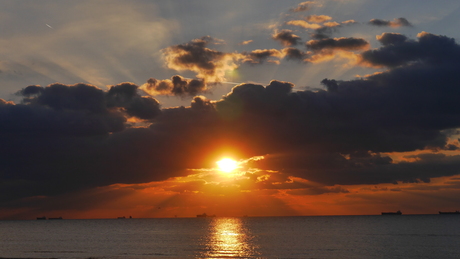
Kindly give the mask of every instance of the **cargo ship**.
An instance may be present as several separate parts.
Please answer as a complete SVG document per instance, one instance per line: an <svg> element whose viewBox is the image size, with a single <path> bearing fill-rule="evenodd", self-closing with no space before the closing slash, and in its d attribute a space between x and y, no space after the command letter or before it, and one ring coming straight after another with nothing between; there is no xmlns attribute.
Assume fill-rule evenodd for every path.
<svg viewBox="0 0 460 259"><path fill-rule="evenodd" d="M460 214L460 211L456 210L458 211L449 211L445 212L439 211L439 214Z"/></svg>
<svg viewBox="0 0 460 259"><path fill-rule="evenodd" d="M201 218L212 217L216 217L216 215L208 215L205 213L201 214L199 214L195 216Z"/></svg>
<svg viewBox="0 0 460 259"><path fill-rule="evenodd" d="M395 212L382 212L381 215L402 215L402 212L399 210Z"/></svg>

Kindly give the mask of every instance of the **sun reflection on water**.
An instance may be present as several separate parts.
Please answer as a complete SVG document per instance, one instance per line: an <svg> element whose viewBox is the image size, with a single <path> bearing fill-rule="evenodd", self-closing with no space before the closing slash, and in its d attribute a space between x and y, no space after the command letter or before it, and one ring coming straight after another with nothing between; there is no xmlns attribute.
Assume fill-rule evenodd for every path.
<svg viewBox="0 0 460 259"><path fill-rule="evenodd" d="M210 228L211 232L207 245L208 248L206 254L206 258L253 258L256 252L255 248L251 243L252 237L246 228L245 228L241 218L215 218L211 224Z"/></svg>

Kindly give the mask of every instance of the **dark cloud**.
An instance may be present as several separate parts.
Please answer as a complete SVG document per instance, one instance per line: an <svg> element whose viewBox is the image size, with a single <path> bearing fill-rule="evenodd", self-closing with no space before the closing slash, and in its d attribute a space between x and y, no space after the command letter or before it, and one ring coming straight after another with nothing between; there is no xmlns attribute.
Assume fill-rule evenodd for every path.
<svg viewBox="0 0 460 259"><path fill-rule="evenodd" d="M303 60L309 55L306 53L296 48L289 47L282 50L282 52L285 58L289 60L289 59L296 60Z"/></svg>
<svg viewBox="0 0 460 259"><path fill-rule="evenodd" d="M22 95L28 97L32 95L36 95L42 92L43 90L43 88L41 86L37 85L32 85L23 89L16 94L18 95Z"/></svg>
<svg viewBox="0 0 460 259"><path fill-rule="evenodd" d="M396 18L392 21L385 20L379 19L371 19L369 22L370 25L384 27L395 27L408 26L412 26L410 22L405 18Z"/></svg>
<svg viewBox="0 0 460 259"><path fill-rule="evenodd" d="M367 51L361 54L363 62L375 66L380 66L395 67L409 64L411 63L418 64L447 63L457 63L456 61L460 56L460 49L454 39L443 36L423 32L418 34L418 41L408 40L405 36L398 34L393 34L385 33L379 36L378 39L384 46L384 47Z"/></svg>
<svg viewBox="0 0 460 259"><path fill-rule="evenodd" d="M297 45L301 40L301 38L293 33L293 31L285 29L272 35L272 38L279 41L284 45L282 46L290 46Z"/></svg>
<svg viewBox="0 0 460 259"><path fill-rule="evenodd" d="M431 178L442 176L448 176L455 175L459 173L458 169L460 165L460 157L456 156L448 156L440 154L436 154L425 156L421 155L416 157L415 162L405 162L393 163L391 159L387 157L383 157L377 154L368 154L365 156L357 157L352 154L348 157L344 157L338 154L327 153L319 154L309 153L304 155L268 156L263 160L256 162L259 167L283 168L283 172L303 177L312 181L328 185L340 184L344 185L367 184L392 183L397 183L397 181L413 183L422 182L429 182Z"/></svg>
<svg viewBox="0 0 460 259"><path fill-rule="evenodd" d="M255 50L252 50L254 51L244 53L246 58L242 61L245 63L256 64L260 64L266 61L270 62L271 63L278 63L280 58L284 57L283 56L282 52L276 49L259 49ZM275 57L277 59L273 60L268 58Z"/></svg>
<svg viewBox="0 0 460 259"><path fill-rule="evenodd" d="M116 117L123 117L115 110L124 111L129 115L143 119L150 119L159 114L160 110L159 103L154 98L141 96L137 93L138 86L131 83L123 83L113 86L106 92L92 85L84 84L67 85L57 83L44 87L33 85L20 90L17 94L23 96L23 103L30 105L23 108L31 110L36 107L47 113L42 119L48 119L52 117L58 118L62 115L64 117L74 115L73 119L68 118L69 121L76 120L94 120L94 123L99 123L99 120L94 118L96 116L107 119L109 124ZM83 124L75 122L76 126ZM108 127L108 132L110 132L111 127ZM121 120L122 125L125 120ZM68 120L60 118L59 120Z"/></svg>
<svg viewBox="0 0 460 259"><path fill-rule="evenodd" d="M205 80L193 79L186 79L180 76L176 75L170 79L162 80L158 80L154 78L150 78L147 83L141 86L141 89L147 93L154 96L157 95L163 95L188 96L194 96L205 92L209 90Z"/></svg>
<svg viewBox="0 0 460 259"><path fill-rule="evenodd" d="M380 35L379 35L376 37L379 42L383 45L385 46L390 45L400 44L408 40L408 38L404 35L397 33L384 33Z"/></svg>
<svg viewBox="0 0 460 259"><path fill-rule="evenodd" d="M368 47L369 43L365 40L361 38L352 38L354 37L347 38L344 37L340 38L328 38L317 40L311 40L306 43L307 48L314 51L320 51L324 49L347 50L360 50Z"/></svg>
<svg viewBox="0 0 460 259"><path fill-rule="evenodd" d="M142 150L147 140L136 143L145 135L139 130L133 135L128 127L127 118L134 117L141 119L150 119L160 114L159 104L154 98L141 96L137 92L137 86L131 83L123 83L112 87L107 91L85 84L68 85L60 84L53 84L46 87L28 86L17 93L24 97L23 104L6 103L0 106L0 140L3 144L0 153L3 158L0 171L2 193L0 197L1 201L30 196L53 195L119 182L133 181L146 172L141 170L133 174L129 173L130 164L127 160L134 159L141 154L137 149ZM142 162L132 168L139 168L143 167ZM132 144L137 146L134 151L130 146ZM125 140L122 136L131 136Z"/></svg>
<svg viewBox="0 0 460 259"><path fill-rule="evenodd" d="M338 91L338 84L336 80L332 79L330 80L326 78L321 81L321 84L325 85L328 91L330 92L334 92Z"/></svg>
<svg viewBox="0 0 460 259"><path fill-rule="evenodd" d="M444 130L458 127L460 123L460 108L453 96L459 96L460 90L450 83L459 81L458 68L457 45L449 38L423 33L419 39L426 48L437 48L438 44L448 47L443 49L446 55L435 55L423 58L429 52L419 52L421 59L412 59L404 66L371 76L363 80L339 81L328 79L323 81L329 90L316 92L304 91L292 93L278 94L275 101L263 86L249 84L237 86L230 94L217 104L217 110L231 118L239 118L237 125L250 127L244 130L249 146L257 146L269 154L281 153L283 156L267 156L265 160L258 161L259 166L265 163L267 169L283 169L299 176L325 183L334 184L373 183L403 181L426 181L431 177L456 174L457 158L441 158L436 166L443 170L424 170L423 174L418 172L428 164L423 162L405 163L395 163L387 157L380 156L378 152L394 152L411 151L428 147L445 148L448 134ZM270 142L261 141L261 135L265 135L264 139L275 140ZM387 45L376 51L386 51ZM399 42L401 37L397 37L393 42ZM351 154L348 158L340 154ZM250 137L250 132L258 132Z"/></svg>
<svg viewBox="0 0 460 259"><path fill-rule="evenodd" d="M76 111L78 110L96 113L106 112L107 108L105 105L105 97L103 91L94 86L86 84L78 84L70 86L62 84L56 83L50 85L47 87L42 87L34 85L25 88L17 93L29 98L24 99L24 102L37 105L44 106L57 110L72 110Z"/></svg>
<svg viewBox="0 0 460 259"><path fill-rule="evenodd" d="M204 96L195 96L192 101L191 104L191 109L201 111L214 111L214 106L211 100L206 99Z"/></svg>
<svg viewBox="0 0 460 259"><path fill-rule="evenodd" d="M14 105L10 104L1 106L0 119L1 124L0 129L5 138L10 135L19 136L23 134L27 136L45 136L49 137L54 136L88 136L106 134L123 130L125 126L126 119L119 113L109 111L101 113L90 113L83 110L56 110L46 107L35 105L21 105L23 104Z"/></svg>
<svg viewBox="0 0 460 259"><path fill-rule="evenodd" d="M159 102L155 99L150 97L144 96L140 96L137 92L139 87L137 85L130 83L123 83L111 87L107 94L107 101L108 107L123 107L127 114L141 119L151 119L159 115L160 111L160 106Z"/></svg>

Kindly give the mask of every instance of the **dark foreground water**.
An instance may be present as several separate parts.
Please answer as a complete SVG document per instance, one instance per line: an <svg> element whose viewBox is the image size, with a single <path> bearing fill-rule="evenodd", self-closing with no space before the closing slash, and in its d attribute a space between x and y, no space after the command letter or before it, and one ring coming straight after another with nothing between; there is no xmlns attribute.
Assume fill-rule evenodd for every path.
<svg viewBox="0 0 460 259"><path fill-rule="evenodd" d="M335 216L313 217L219 218L131 219L83 220L43 220L21 221L0 221L0 258L129 258L299 258L402 258L406 259L417 258L460 258L460 215L403 215L401 216Z"/></svg>

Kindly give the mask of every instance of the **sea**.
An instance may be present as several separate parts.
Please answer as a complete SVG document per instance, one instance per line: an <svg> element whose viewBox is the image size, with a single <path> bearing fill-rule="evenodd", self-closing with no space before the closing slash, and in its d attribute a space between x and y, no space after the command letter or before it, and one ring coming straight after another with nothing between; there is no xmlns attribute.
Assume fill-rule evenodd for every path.
<svg viewBox="0 0 460 259"><path fill-rule="evenodd" d="M125 258L129 259L166 258L311 258L319 259L334 258L379 258L386 259L390 258L413 259L427 258L434 259L460 258L460 215L392 215L388 216L375 215L371 216L312 216L290 217L222 217L188 218L136 219L77 219L47 220L0 220L0 258L23 258L106 259Z"/></svg>

